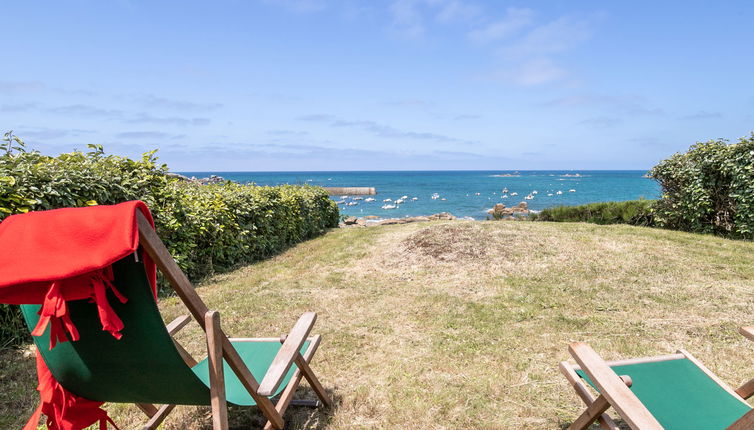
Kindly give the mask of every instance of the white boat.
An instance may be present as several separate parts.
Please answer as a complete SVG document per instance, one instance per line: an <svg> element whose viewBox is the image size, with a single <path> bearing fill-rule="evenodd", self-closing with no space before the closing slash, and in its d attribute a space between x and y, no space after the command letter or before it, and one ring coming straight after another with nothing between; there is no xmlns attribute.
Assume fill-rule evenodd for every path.
<svg viewBox="0 0 754 430"><path fill-rule="evenodd" d="M535 197L531 194L528 195L524 197L526 198L525 199L527 200L531 200Z"/></svg>
<svg viewBox="0 0 754 430"><path fill-rule="evenodd" d="M341 199L346 199L349 197L347 195L343 195L342 197L341 195Z"/></svg>
<svg viewBox="0 0 754 430"><path fill-rule="evenodd" d="M335 204L344 204L345 202L345 200L340 200L335 202L337 203Z"/></svg>
<svg viewBox="0 0 754 430"><path fill-rule="evenodd" d="M358 202L355 202L353 201L346 204L348 206L353 206L358 205Z"/></svg>
<svg viewBox="0 0 754 430"><path fill-rule="evenodd" d="M418 197L414 197L410 200L415 201L419 200L418 199Z"/></svg>
<svg viewBox="0 0 754 430"><path fill-rule="evenodd" d="M446 198L442 198L439 200L443 201L446 201Z"/></svg>
<svg viewBox="0 0 754 430"><path fill-rule="evenodd" d="M502 195L501 198L506 199L504 198L508 198L508 195Z"/></svg>
<svg viewBox="0 0 754 430"><path fill-rule="evenodd" d="M397 200L396 199L395 204L401 204L405 202L406 201L402 198Z"/></svg>
<svg viewBox="0 0 754 430"><path fill-rule="evenodd" d="M362 200L365 198L361 197L354 197L353 200Z"/></svg>
<svg viewBox="0 0 754 430"><path fill-rule="evenodd" d="M394 209L398 206L394 205L383 205L381 208L384 210Z"/></svg>
<svg viewBox="0 0 754 430"><path fill-rule="evenodd" d="M375 201L375 199L370 197L371 198L367 198L363 200L366 202L370 202Z"/></svg>
<svg viewBox="0 0 754 430"><path fill-rule="evenodd" d="M386 199L384 199L383 202L392 202L392 199L388 198Z"/></svg>
<svg viewBox="0 0 754 430"><path fill-rule="evenodd" d="M474 194L477 196L478 196L481 194L478 192Z"/></svg>
<svg viewBox="0 0 754 430"><path fill-rule="evenodd" d="M512 196L516 196L519 194L516 192L514 192L509 194Z"/></svg>
<svg viewBox="0 0 754 430"><path fill-rule="evenodd" d="M547 196L553 196L553 194L552 193L548 193Z"/></svg>
<svg viewBox="0 0 754 430"><path fill-rule="evenodd" d="M439 198L440 197L438 193L433 193L431 196L432 199L434 200Z"/></svg>
<svg viewBox="0 0 754 430"><path fill-rule="evenodd" d="M576 192L576 190L574 189L569 189L569 192Z"/></svg>
<svg viewBox="0 0 754 430"><path fill-rule="evenodd" d="M405 200L409 198L407 197L409 196L405 195L400 198L403 200Z"/></svg>
<svg viewBox="0 0 754 430"><path fill-rule="evenodd" d="M533 195L535 195L539 193L537 192L539 191L535 190L530 193Z"/></svg>
<svg viewBox="0 0 754 430"><path fill-rule="evenodd" d="M561 191L557 191L556 193L557 195L561 195L564 193Z"/></svg>
<svg viewBox="0 0 754 430"><path fill-rule="evenodd" d="M509 192L508 188L504 188L502 191L503 194L507 194Z"/></svg>

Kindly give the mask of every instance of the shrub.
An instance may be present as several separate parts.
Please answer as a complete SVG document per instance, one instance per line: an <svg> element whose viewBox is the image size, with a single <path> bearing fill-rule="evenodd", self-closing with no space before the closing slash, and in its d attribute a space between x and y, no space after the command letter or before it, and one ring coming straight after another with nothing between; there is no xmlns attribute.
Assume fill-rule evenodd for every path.
<svg viewBox="0 0 754 430"><path fill-rule="evenodd" d="M652 209L655 200L634 200L619 202L604 202L575 206L561 206L545 209L531 217L533 220L540 221L571 222L587 222L599 224L627 224L643 226L650 226L654 225Z"/></svg>
<svg viewBox="0 0 754 430"><path fill-rule="evenodd" d="M660 183L663 192L662 199L658 201L655 211L657 224L662 227L700 233L711 233L734 238L754 239L754 134L733 144L721 139L695 144L686 153L678 153L660 163L650 171L650 175Z"/></svg>
<svg viewBox="0 0 754 430"><path fill-rule="evenodd" d="M35 152L23 152L22 142L20 151L12 152L10 144L0 159L0 221L11 214L65 207L75 207L98 204L112 204L135 199L143 200L152 210L159 235L189 278L195 281L219 271L224 271L240 264L268 257L296 243L316 236L337 225L339 219L337 206L322 188L310 186L290 186L268 187L231 183L202 185L168 176L166 164L158 165L154 151L144 154L140 160L105 154L101 146L92 144L90 152L74 152L52 157ZM0 306L0 347L18 333L19 312L17 307Z"/></svg>

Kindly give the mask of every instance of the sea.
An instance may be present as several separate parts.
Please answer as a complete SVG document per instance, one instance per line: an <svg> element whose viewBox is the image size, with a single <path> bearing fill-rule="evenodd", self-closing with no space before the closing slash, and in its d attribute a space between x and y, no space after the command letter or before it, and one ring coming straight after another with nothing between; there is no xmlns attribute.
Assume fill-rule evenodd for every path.
<svg viewBox="0 0 754 430"><path fill-rule="evenodd" d="M380 218L396 218L448 212L460 218L483 219L488 218L488 210L498 202L510 207L525 201L533 211L561 205L577 205L596 202L659 198L660 188L655 181L646 177L646 171L587 170L548 171L362 171L318 172L178 172L184 175L200 178L215 175L241 183L254 183L260 185L305 184L333 187L375 187L377 194L372 196L331 196L338 204L341 214L349 216L376 216Z"/></svg>

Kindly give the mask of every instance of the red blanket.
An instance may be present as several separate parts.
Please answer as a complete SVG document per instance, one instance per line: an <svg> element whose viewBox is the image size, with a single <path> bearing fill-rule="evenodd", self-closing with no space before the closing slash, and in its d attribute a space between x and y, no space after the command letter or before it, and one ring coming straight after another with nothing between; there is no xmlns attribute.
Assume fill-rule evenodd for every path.
<svg viewBox="0 0 754 430"><path fill-rule="evenodd" d="M119 339L123 324L107 301L106 291L110 289L122 303L127 301L113 286L112 263L136 252L139 241L136 210L140 210L153 226L151 214L143 202L131 201L116 205L50 210L10 216L0 223L0 303L19 304L41 304L40 321L31 334L38 336L50 325L50 348L54 347L57 341L68 341L66 331L75 342L79 335L68 314L67 300L92 299L97 307L103 329ZM38 421L40 411L48 416L48 427L63 430L78 430L98 421L104 424L100 403L77 397L60 386L40 359L38 363L39 390L43 402L35 415ZM142 256L148 278L156 298L156 267L145 252ZM27 427L36 429L36 423L31 426L34 416Z"/></svg>

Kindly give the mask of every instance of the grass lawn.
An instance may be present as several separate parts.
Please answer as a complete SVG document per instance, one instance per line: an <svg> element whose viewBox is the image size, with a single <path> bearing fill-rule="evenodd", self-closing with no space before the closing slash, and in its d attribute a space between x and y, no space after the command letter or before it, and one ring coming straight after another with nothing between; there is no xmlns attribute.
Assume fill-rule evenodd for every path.
<svg viewBox="0 0 754 430"><path fill-rule="evenodd" d="M220 311L225 331L232 336L276 336L288 331L302 312L313 309L320 315L315 329L324 339L312 366L338 403L331 412L293 407L287 415L293 429L414 428L560 429L578 416L583 407L556 367L558 362L568 358L567 343L586 340L607 359L671 353L685 347L733 387L754 376L754 346L736 332L738 326L754 324L754 243L647 228L560 223L455 221L335 230L322 237L299 245L277 257L212 279L198 288L209 307ZM0 371L0 428L19 428L37 404L33 358L27 349L2 352ZM178 407L162 427L168 429L211 428L208 408ZM134 406L109 405L116 423L135 429L143 416ZM207 355L195 323L178 337L196 357ZM264 424L255 410L231 408L231 426ZM172 297L160 303L166 321L183 312L179 301ZM306 397L314 397L306 386Z"/></svg>

